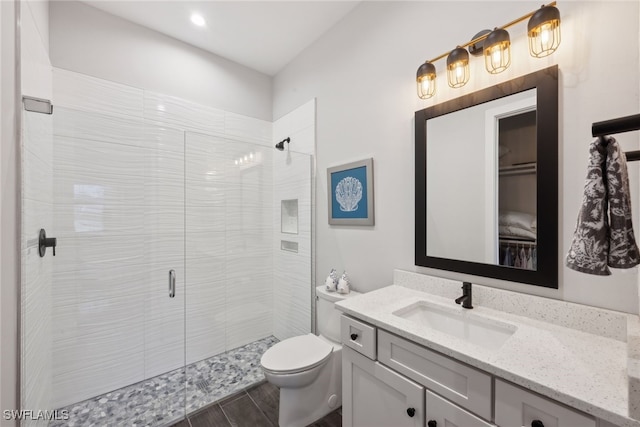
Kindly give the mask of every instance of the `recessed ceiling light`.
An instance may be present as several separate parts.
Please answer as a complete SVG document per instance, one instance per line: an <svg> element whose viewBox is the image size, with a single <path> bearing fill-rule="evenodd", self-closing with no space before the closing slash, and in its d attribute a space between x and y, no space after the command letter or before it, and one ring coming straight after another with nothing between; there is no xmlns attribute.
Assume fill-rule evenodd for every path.
<svg viewBox="0 0 640 427"><path fill-rule="evenodd" d="M195 25L201 27L205 26L206 24L206 22L203 16L197 13L193 13L191 16L191 22Z"/></svg>

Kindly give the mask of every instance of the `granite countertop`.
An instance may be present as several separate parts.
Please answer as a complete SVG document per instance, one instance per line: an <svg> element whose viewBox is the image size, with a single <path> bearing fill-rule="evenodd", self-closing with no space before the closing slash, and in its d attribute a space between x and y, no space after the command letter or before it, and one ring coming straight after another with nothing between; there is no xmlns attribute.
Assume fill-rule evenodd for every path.
<svg viewBox="0 0 640 427"><path fill-rule="evenodd" d="M387 287L339 302L335 306L343 312L429 348L572 407L622 427L640 427L640 421L629 418L629 408L627 364L627 343L618 339L586 332L536 319L489 308L474 303L474 310L468 310L456 305L452 299L401 286L392 285ZM454 336L421 326L415 322L396 316L392 312L421 301L438 305L467 317L481 317L489 321L505 323L515 326L516 330L499 349L490 349L475 345Z"/></svg>

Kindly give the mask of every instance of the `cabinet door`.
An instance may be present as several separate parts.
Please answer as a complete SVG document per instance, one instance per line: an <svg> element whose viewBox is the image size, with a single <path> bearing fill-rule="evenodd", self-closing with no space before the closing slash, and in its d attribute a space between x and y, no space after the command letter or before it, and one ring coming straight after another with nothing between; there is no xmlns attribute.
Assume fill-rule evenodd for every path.
<svg viewBox="0 0 640 427"><path fill-rule="evenodd" d="M343 427L424 427L424 388L416 383L348 348L343 346Z"/></svg>
<svg viewBox="0 0 640 427"><path fill-rule="evenodd" d="M426 395L426 418L429 427L493 427L493 425L475 416L450 402L427 390Z"/></svg>
<svg viewBox="0 0 640 427"><path fill-rule="evenodd" d="M500 380L496 379L495 406L495 423L502 427L522 426L527 427L596 427L595 419L583 413L573 410L553 401Z"/></svg>

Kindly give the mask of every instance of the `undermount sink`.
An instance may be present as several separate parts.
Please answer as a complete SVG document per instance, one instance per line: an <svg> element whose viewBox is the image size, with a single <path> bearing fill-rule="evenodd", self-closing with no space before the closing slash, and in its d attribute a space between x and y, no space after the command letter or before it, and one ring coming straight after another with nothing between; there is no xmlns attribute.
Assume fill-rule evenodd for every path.
<svg viewBox="0 0 640 427"><path fill-rule="evenodd" d="M420 301L403 308L393 311L393 315L415 322L420 325L455 337L465 341L485 348L494 350L500 348L504 343L516 330L516 326L482 317L466 311L462 312L454 309L450 310L428 302Z"/></svg>

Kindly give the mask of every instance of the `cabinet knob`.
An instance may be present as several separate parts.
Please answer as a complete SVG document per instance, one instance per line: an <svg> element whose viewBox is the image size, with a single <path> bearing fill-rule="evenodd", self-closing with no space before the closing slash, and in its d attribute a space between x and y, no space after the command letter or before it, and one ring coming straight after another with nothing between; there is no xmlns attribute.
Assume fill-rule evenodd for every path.
<svg viewBox="0 0 640 427"><path fill-rule="evenodd" d="M415 412L415 408L408 408L407 411L406 411L409 416L410 417L414 417L416 410Z"/></svg>
<svg viewBox="0 0 640 427"><path fill-rule="evenodd" d="M437 427L437 421L433 420L430 420L427 422L427 426L430 427Z"/></svg>
<svg viewBox="0 0 640 427"><path fill-rule="evenodd" d="M349 336L352 338L350 339L354 341L358 338L358 334L353 333Z"/></svg>
<svg viewBox="0 0 640 427"><path fill-rule="evenodd" d="M531 427L544 427L544 425L542 421L538 420L533 420L531 423Z"/></svg>

